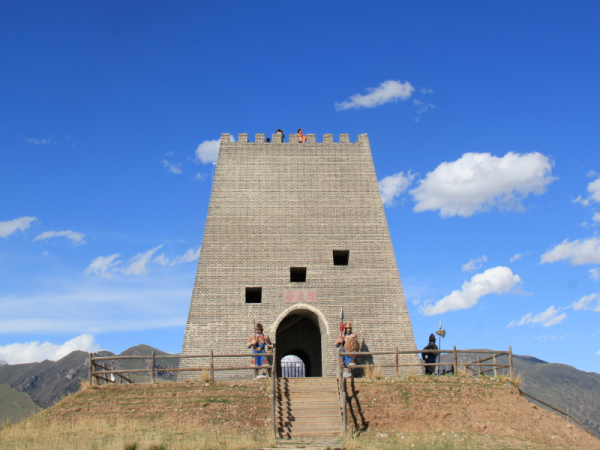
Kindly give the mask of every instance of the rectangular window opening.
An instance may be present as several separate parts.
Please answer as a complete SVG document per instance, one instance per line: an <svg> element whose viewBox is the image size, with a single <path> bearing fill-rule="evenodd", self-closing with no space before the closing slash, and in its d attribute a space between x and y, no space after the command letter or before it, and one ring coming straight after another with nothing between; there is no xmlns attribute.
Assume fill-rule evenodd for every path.
<svg viewBox="0 0 600 450"><path fill-rule="evenodd" d="M290 270L290 282L306 282L306 271L307 271L306 267L291 267Z"/></svg>
<svg viewBox="0 0 600 450"><path fill-rule="evenodd" d="M248 303L261 303L262 299L262 287L246 287L245 296L245 302Z"/></svg>
<svg viewBox="0 0 600 450"><path fill-rule="evenodd" d="M341 266L347 266L349 262L349 250L333 250L333 257L334 265Z"/></svg>

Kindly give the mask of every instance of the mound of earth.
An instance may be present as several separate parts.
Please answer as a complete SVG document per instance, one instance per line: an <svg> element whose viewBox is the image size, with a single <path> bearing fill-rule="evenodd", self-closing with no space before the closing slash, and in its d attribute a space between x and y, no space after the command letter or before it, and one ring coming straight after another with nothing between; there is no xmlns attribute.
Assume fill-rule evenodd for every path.
<svg viewBox="0 0 600 450"><path fill-rule="evenodd" d="M452 376L438 377L411 376L371 381L360 379L346 379L346 389L349 397L348 424L358 431L357 443L370 437L401 433L442 434L453 436L477 436L480 442L501 443L507 448L566 448L589 449L600 448L600 441L554 414L538 408L519 395L519 390L501 378ZM188 423L201 430L229 433L248 433L267 436L270 432L270 380L258 381L184 382L106 386L86 389L30 419L32 426L43 426L54 423L74 422L91 417L119 420L125 417L133 421L148 423Z"/></svg>
<svg viewBox="0 0 600 450"><path fill-rule="evenodd" d="M349 398L348 421L357 431L382 433L406 432L460 434L466 433L487 436L502 440L510 448L540 447L593 449L600 448L600 441L588 433L569 423L560 417L537 407L521 396L518 389L500 378L452 376L434 377L406 376L374 381L359 379L347 380L346 387Z"/></svg>

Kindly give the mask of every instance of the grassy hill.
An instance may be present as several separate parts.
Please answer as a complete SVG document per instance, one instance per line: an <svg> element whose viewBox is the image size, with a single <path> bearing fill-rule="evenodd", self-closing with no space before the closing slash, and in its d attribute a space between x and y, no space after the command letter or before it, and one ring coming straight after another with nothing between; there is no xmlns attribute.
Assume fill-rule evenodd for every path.
<svg viewBox="0 0 600 450"><path fill-rule="evenodd" d="M16 423L40 411L41 410L31 399L28 394L14 390L7 384L0 384L0 424L3 424L7 422Z"/></svg>
<svg viewBox="0 0 600 450"><path fill-rule="evenodd" d="M564 411L570 410L571 414L585 426L590 431L600 438L600 375L593 372L583 372L569 365L550 363L531 356L513 355L513 360L515 375L520 375L522 380L520 387L523 391ZM464 354L459 356L459 364L471 361L476 361L478 356L483 359L490 355L482 350L482 353ZM451 363L453 357L451 354L444 354L441 361ZM508 364L508 356L498 357L498 364ZM449 370L450 366L444 368Z"/></svg>
<svg viewBox="0 0 600 450"><path fill-rule="evenodd" d="M214 449L235 450L271 446L270 438L270 380L204 383L199 381L149 384L117 385L88 388L65 399L22 424L0 430L0 449L33 450L51 448L55 450L136 448L145 450L162 448L171 450ZM528 449L545 450L600 449L600 441L556 416L528 403L507 380L459 376L437 377L404 376L371 381L363 379L346 380L346 390L349 396L348 419L349 426L359 431L346 442L348 450L377 450L486 449L501 450Z"/></svg>

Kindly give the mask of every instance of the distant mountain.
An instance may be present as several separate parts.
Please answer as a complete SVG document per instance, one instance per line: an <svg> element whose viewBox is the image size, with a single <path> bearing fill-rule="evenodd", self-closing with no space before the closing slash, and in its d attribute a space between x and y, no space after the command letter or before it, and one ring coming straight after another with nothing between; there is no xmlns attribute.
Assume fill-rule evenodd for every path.
<svg viewBox="0 0 600 450"><path fill-rule="evenodd" d="M4 391L0 390L0 405L4 403L2 393L20 399L16 402L24 405L28 402L22 397L14 396L22 393L39 409L44 409L51 406L67 394L77 392L80 387L81 380L88 380L89 354L81 351L75 351L55 362L46 360L39 363L35 363L8 365L0 365L0 385L5 385ZM159 359L168 353L143 344L126 350L120 355L137 356L151 355L152 351L156 352L156 378L157 382L166 381L176 381L177 377L176 372L164 372L159 369L179 367L179 359ZM146 359L102 361L107 368L129 370L147 368L151 368L151 358ZM8 419L15 422L27 417L16 407L6 411L0 408L0 418ZM150 374L135 373L129 376L136 382L146 382L150 380ZM101 351L94 354L96 356L115 356L113 352ZM6 389L11 390L15 393L7 394Z"/></svg>
<svg viewBox="0 0 600 450"><path fill-rule="evenodd" d="M0 360L0 366L4 365L8 365L8 363L6 361L2 360Z"/></svg>

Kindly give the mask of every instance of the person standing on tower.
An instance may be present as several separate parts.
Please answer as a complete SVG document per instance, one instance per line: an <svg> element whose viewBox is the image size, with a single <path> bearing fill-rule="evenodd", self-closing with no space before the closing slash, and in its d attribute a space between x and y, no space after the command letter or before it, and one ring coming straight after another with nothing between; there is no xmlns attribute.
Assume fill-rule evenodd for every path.
<svg viewBox="0 0 600 450"><path fill-rule="evenodd" d="M251 335L249 339L247 344L247 348L252 349L252 354L262 354L266 353L266 346L271 344L269 337L263 333L263 326L261 323L257 323L255 326L254 334ZM265 356L257 356L252 358L251 365L257 367L254 369L255 375L255 380L258 376L259 369L263 363L266 358Z"/></svg>
<svg viewBox="0 0 600 450"><path fill-rule="evenodd" d="M281 129L277 129L276 132L281 141L279 142L283 143L285 135Z"/></svg>
<svg viewBox="0 0 600 450"><path fill-rule="evenodd" d="M298 143L302 143L306 142L307 138L303 133L303 131L300 127L298 130Z"/></svg>

